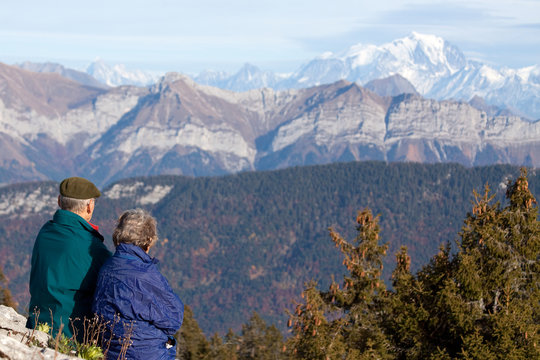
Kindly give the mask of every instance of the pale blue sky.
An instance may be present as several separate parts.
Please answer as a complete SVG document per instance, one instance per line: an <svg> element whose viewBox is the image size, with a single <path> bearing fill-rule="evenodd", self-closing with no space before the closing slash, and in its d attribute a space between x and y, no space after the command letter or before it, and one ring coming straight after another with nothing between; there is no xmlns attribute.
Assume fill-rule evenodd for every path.
<svg viewBox="0 0 540 360"><path fill-rule="evenodd" d="M45 62L56 62L81 70L98 57L110 64L123 63L130 69L164 72L175 71L194 74L205 69L237 71L246 61L265 70L292 72L305 62L326 51L339 52L359 43L379 45L409 35L412 31L440 36L460 48L467 56L496 66L521 67L540 63L540 0L469 0L465 1L411 0L370 1L358 0L226 0L97 0L84 2L75 0L3 0L0 10L0 62L11 64L24 61Z"/></svg>

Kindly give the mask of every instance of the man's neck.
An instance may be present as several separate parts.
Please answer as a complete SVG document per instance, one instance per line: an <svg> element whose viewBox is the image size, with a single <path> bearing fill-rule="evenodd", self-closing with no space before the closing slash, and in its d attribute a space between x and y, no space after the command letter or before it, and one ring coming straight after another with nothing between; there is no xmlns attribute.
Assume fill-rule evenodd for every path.
<svg viewBox="0 0 540 360"><path fill-rule="evenodd" d="M80 212L82 213L71 211L75 214L81 217L89 223L92 217L92 215L85 212Z"/></svg>
<svg viewBox="0 0 540 360"><path fill-rule="evenodd" d="M77 213L73 212L78 215L87 221L88 223L94 230L99 231L99 229L98 225L96 225L90 222L91 218L92 218L92 214L86 214L88 213L80 214L82 213Z"/></svg>

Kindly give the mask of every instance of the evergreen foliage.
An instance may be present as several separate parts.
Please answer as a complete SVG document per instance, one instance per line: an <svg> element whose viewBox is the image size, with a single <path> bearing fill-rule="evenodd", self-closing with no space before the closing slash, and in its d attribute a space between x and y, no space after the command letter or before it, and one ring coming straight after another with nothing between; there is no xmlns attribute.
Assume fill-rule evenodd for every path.
<svg viewBox="0 0 540 360"><path fill-rule="evenodd" d="M506 195L509 203L503 207L491 194L488 185L482 195L475 193L472 212L468 214L461 231L456 253L452 256L450 244L445 246L414 276L410 270L411 259L404 246L396 255L396 266L392 276L393 290L386 290L381 279L382 259L387 247L379 244L379 227L377 219L368 209L360 212L357 219L357 236L354 243L349 243L331 229L330 236L345 258L343 262L348 272L342 281L343 287L333 280L328 291L318 290L314 282L309 283L302 294L303 300L290 315L289 323L292 333L287 345L290 357L297 359L540 359L540 226L536 201L529 188L526 169L514 183L508 183Z"/></svg>
<svg viewBox="0 0 540 360"><path fill-rule="evenodd" d="M254 313L248 322L242 326L241 336L237 338L238 348L238 359L245 360L253 360L257 359L262 360L266 360L279 359L282 352L283 342L283 337L279 330L273 325L268 326L262 318L255 312Z"/></svg>
<svg viewBox="0 0 540 360"><path fill-rule="evenodd" d="M184 322L181 329L176 335L178 341L177 350L177 358L193 360L199 359L218 360L270 360L281 359L283 354L283 335L274 325L268 326L262 318L255 311L247 323L242 326L242 330L240 335L235 334L232 330L229 330L223 339L216 333L208 341L205 337L198 325L189 306L185 306Z"/></svg>
<svg viewBox="0 0 540 360"><path fill-rule="evenodd" d="M368 208L357 215L357 237L353 243L348 242L331 228L330 233L332 240L344 256L343 265L349 270L341 285L333 280L327 292L316 291L316 284L310 283L303 293L305 303L298 304L289 321L294 333L289 343L294 358L303 359L368 359L374 356L381 359L390 359L390 344L381 325L384 316L387 291L381 277L383 266L382 258L386 253L388 246L379 244L379 223Z"/></svg>
<svg viewBox="0 0 540 360"><path fill-rule="evenodd" d="M184 306L184 319L181 328L175 336L177 340L177 358L183 360L188 360L203 359L207 357L210 351L210 344L194 318L191 308L187 305Z"/></svg>

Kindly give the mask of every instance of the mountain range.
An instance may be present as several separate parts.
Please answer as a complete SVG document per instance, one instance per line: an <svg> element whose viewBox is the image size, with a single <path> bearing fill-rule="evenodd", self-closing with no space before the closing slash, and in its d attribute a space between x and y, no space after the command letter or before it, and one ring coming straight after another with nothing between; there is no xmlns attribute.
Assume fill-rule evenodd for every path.
<svg viewBox="0 0 540 360"><path fill-rule="evenodd" d="M291 74L282 75L260 70L253 65L247 64L235 74L204 72L193 78L199 83L237 91L244 91L265 86L275 89L303 88L345 80L363 85L373 80L399 75L408 80L421 95L438 100L454 99L468 101L477 96L484 98L487 103L531 119L540 119L540 64L520 69L498 68L476 61L468 60L458 48L440 37L413 32L409 36L379 46L368 44L357 44L338 54L326 53L308 62Z"/></svg>
<svg viewBox="0 0 540 360"><path fill-rule="evenodd" d="M422 162L457 162L468 166L505 163L538 167L540 163L540 121L532 122L515 115L493 110L480 99L475 98L471 104L458 101L437 101L412 93L394 95L402 90L413 91L409 83L399 75L365 84L382 95L347 80L307 88L276 91L268 88L237 92L201 85L186 76L176 73L169 73L151 87L123 86L106 88L80 84L55 73L36 73L0 63L0 145L3 150L0 156L0 183L11 183L31 180L60 179L71 174L89 177L100 185L131 176L166 174L201 175L219 175L244 171L277 169L294 166L357 160L409 161Z"/></svg>
<svg viewBox="0 0 540 360"><path fill-rule="evenodd" d="M368 44L357 44L339 53L325 53L307 62L291 73L281 74L262 70L251 64L246 64L237 72L232 74L222 71L207 71L191 76L197 83L240 92L267 87L275 90L298 89L332 83L341 80L346 80L364 86L371 81L399 75L405 79L423 96L438 100L458 100L469 101L476 96L482 98L488 104L532 120L540 118L540 64L518 69L505 68L467 59L460 49L440 37L413 32L408 36L379 46ZM108 86L131 85L141 86L155 84L158 80L158 75L138 70L130 71L122 65L110 66L98 59L87 68L86 73Z"/></svg>

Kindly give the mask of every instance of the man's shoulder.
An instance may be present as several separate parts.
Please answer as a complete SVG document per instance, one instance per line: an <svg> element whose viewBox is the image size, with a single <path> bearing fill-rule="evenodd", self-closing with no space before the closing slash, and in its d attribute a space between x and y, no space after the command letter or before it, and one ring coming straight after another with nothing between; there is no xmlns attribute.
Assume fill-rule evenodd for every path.
<svg viewBox="0 0 540 360"><path fill-rule="evenodd" d="M68 238L68 235L73 231L68 227L64 226L58 223L53 220L49 220L42 226L38 233L36 237L36 241L46 241L52 239L59 239L57 240Z"/></svg>
<svg viewBox="0 0 540 360"><path fill-rule="evenodd" d="M76 218L71 215L79 216L75 214L64 210L58 209L54 214L51 220L44 223L38 234L44 233L57 232L68 232L77 226Z"/></svg>
<svg viewBox="0 0 540 360"><path fill-rule="evenodd" d="M45 223L37 234L36 243L41 243L43 247L52 242L56 244L63 243L64 251L79 251L81 246L92 249L100 255L108 257L112 254L103 243L104 239L100 233L89 226L84 226L84 224L75 217L70 217L69 214L58 214L59 211L67 212L69 211L58 210L53 219Z"/></svg>

